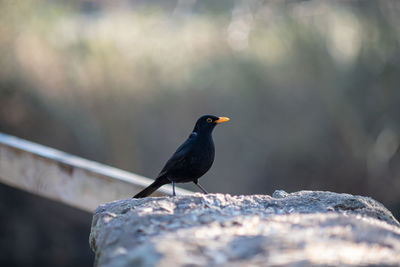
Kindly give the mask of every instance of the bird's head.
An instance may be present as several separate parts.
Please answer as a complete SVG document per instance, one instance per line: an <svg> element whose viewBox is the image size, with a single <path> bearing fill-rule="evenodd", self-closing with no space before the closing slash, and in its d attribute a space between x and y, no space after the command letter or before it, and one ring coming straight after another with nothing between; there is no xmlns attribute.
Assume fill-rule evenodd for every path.
<svg viewBox="0 0 400 267"><path fill-rule="evenodd" d="M201 117L197 120L197 121L193 131L198 133L205 132L212 132L212 131L217 124L224 122L229 121L229 118L225 117L219 117L211 115L205 115Z"/></svg>

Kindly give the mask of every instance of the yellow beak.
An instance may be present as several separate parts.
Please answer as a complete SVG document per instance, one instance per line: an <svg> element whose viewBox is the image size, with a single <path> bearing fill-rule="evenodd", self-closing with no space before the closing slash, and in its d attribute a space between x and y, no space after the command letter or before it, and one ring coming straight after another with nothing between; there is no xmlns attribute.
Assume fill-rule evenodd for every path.
<svg viewBox="0 0 400 267"><path fill-rule="evenodd" d="M218 120L215 121L215 123L220 123L225 122L231 120L227 117L219 117Z"/></svg>

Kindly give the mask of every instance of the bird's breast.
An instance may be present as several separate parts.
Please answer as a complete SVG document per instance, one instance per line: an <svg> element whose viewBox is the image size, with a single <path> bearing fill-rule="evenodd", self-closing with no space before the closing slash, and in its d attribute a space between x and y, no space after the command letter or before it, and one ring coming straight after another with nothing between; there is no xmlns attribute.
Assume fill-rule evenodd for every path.
<svg viewBox="0 0 400 267"><path fill-rule="evenodd" d="M191 153L190 161L191 169L195 172L201 175L208 171L212 164L213 164L215 153L214 145L213 145L212 141L198 146L198 148L194 150L192 154Z"/></svg>

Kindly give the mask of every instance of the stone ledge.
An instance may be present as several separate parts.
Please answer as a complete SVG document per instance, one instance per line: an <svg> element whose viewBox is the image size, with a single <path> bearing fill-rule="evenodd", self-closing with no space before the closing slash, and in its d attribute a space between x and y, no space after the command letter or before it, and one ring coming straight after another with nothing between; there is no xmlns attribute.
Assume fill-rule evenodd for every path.
<svg viewBox="0 0 400 267"><path fill-rule="evenodd" d="M299 266L322 265L342 265L346 266L363 265L397 265L400 261L400 224L384 206L370 198L329 192L304 191L288 194L283 191L275 191L273 197L266 195L234 196L219 194L180 196L122 200L109 203L98 207L93 218L90 242L92 248L96 255L95 266L237 266L284 265Z"/></svg>

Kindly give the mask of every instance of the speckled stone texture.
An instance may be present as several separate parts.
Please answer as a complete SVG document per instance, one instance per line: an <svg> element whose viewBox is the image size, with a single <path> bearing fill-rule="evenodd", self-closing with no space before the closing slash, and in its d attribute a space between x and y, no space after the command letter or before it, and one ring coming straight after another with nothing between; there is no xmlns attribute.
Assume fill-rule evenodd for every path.
<svg viewBox="0 0 400 267"><path fill-rule="evenodd" d="M130 266L290 266L363 266L367 265L380 266L400 266L400 224L383 205L370 198L329 192L302 191L289 194L283 191L277 191L271 196L265 195L233 196L223 194L195 195L138 199L130 199L112 202L98 207L93 218L90 240L90 244L96 255L95 266L109 267Z"/></svg>

